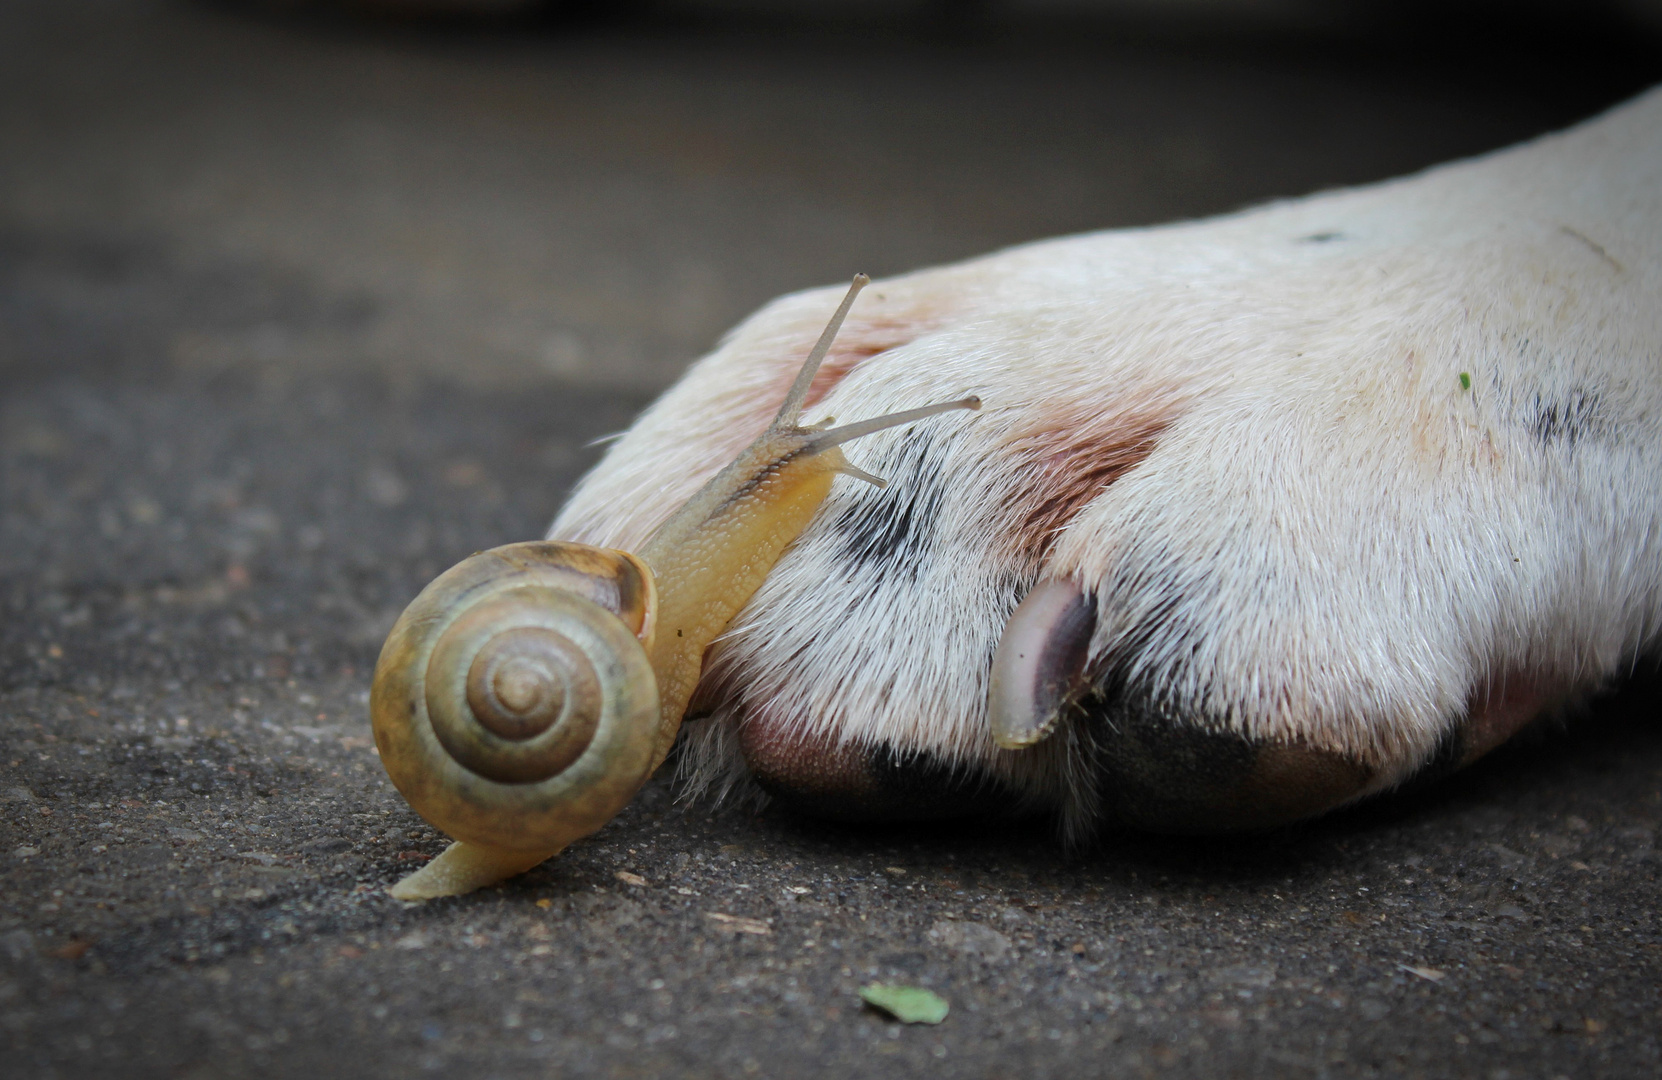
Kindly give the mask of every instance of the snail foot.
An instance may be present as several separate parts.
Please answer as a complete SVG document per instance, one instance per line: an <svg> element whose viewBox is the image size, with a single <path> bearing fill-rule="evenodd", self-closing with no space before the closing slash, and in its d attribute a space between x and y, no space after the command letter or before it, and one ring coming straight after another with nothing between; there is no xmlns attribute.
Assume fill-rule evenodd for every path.
<svg viewBox="0 0 1662 1080"><path fill-rule="evenodd" d="M389 888L389 894L397 900L420 901L442 897L463 895L521 874L556 854L559 850L535 852L489 847L458 841L453 843L435 859Z"/></svg>

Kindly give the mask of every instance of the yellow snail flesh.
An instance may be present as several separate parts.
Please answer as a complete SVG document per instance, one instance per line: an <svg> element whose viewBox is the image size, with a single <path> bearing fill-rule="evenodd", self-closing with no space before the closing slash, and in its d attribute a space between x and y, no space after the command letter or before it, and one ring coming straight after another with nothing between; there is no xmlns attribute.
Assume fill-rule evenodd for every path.
<svg viewBox="0 0 1662 1080"><path fill-rule="evenodd" d="M395 897L412 900L462 894L524 872L600 828L626 805L669 752L700 675L705 650L755 592L787 546L808 526L839 472L884 484L849 464L838 447L850 439L953 409L980 407L975 396L836 428L798 426L802 401L853 300L868 279L859 275L816 344L767 430L650 536L637 554L553 541L512 544L474 555L439 576L405 609L381 650L370 697L378 753L395 785L419 814L456 841L442 855L391 888Z"/></svg>

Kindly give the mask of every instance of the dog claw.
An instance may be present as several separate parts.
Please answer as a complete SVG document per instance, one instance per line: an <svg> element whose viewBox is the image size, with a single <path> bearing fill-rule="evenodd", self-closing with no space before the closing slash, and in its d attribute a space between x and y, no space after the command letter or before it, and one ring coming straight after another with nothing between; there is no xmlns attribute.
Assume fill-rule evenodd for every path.
<svg viewBox="0 0 1662 1080"><path fill-rule="evenodd" d="M988 712L992 738L1003 749L1022 749L1036 745L1053 733L1064 709L1085 686L1084 674L1090 640L1095 626L1095 605L1078 583L1064 579L1051 579L1038 584L1018 606L1007 622L994 655L989 683Z"/></svg>

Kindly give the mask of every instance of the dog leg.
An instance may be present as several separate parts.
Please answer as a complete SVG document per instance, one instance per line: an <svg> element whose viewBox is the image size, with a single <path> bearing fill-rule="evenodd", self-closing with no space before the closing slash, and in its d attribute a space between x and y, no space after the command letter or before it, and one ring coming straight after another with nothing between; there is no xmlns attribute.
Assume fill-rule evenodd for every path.
<svg viewBox="0 0 1662 1080"><path fill-rule="evenodd" d="M1662 92L1561 135L1390 183L1269 206L1210 221L1055 240L874 284L854 312L812 400L819 411L850 419L976 392L983 412L871 437L850 458L891 483L885 491L845 480L710 655L686 755L693 774L719 786L743 777L811 811L850 817L909 817L1042 806L1077 831L1105 818L1170 829L1237 829L1301 817L1476 757L1540 712L1623 673L1653 641L1662 587ZM637 542L766 422L836 294L823 289L781 299L746 322L639 420L576 492L551 535L605 545ZM1015 646L1050 649L1043 666L999 668L1012 692L990 718L989 681L1007 623L1034 594L1056 608L1017 617ZM1049 735L998 745L994 731Z"/></svg>

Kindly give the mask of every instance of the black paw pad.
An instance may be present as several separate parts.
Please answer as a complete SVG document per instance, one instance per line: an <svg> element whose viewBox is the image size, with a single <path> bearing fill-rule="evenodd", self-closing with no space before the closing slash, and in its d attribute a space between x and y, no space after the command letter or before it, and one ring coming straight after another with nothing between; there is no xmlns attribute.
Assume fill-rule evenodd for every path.
<svg viewBox="0 0 1662 1080"><path fill-rule="evenodd" d="M1107 708L1102 702L1087 702L1087 723L1092 730L1105 814L1122 824L1159 831L1198 833L1266 828L1319 814L1354 797L1368 786L1373 772L1362 764L1338 754L1293 743L1251 740L1238 734L1206 728L1150 709Z"/></svg>

